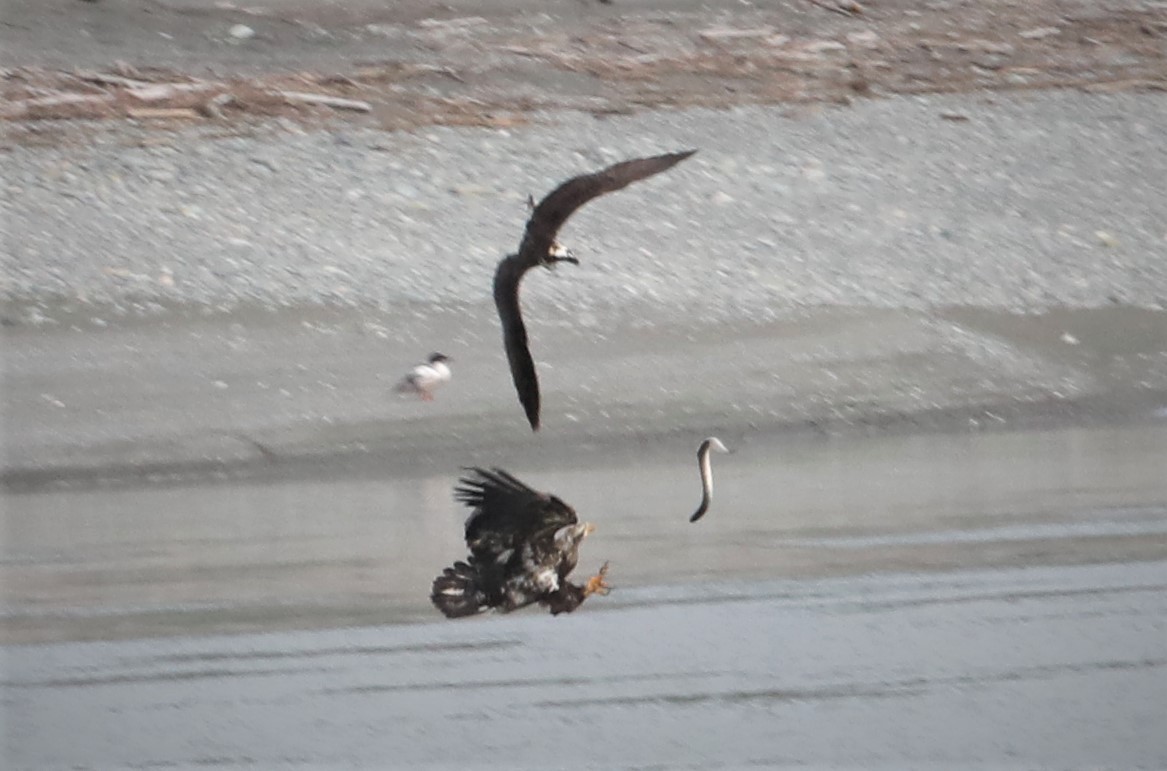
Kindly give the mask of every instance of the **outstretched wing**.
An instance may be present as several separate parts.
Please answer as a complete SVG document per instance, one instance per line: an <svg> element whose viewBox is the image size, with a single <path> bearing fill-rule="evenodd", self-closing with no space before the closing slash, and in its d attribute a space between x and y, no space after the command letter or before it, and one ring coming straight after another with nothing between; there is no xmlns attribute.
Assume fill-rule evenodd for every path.
<svg viewBox="0 0 1167 771"><path fill-rule="evenodd" d="M615 164L595 173L577 176L563 183L545 197L535 208L528 222L518 254L518 262L528 268L545 260L559 230L574 212L589 201L601 195L619 190L634 182L664 171L694 154L696 150L686 151L630 160Z"/></svg>
<svg viewBox="0 0 1167 771"><path fill-rule="evenodd" d="M494 277L493 292L503 329L504 344L514 384L532 430L538 430L540 423L540 394L539 385L519 302L519 283L527 270L544 262L559 230L573 212L592 199L668 169L697 152L693 150L621 162L594 173L575 177L562 184L545 197L534 209L530 218L518 253L500 261Z"/></svg>
<svg viewBox="0 0 1167 771"><path fill-rule="evenodd" d="M577 523L577 517L573 509L557 497L532 489L502 469L469 468L455 489L455 499L474 509L466 521L465 534L467 544L475 558L486 558L513 549L543 531Z"/></svg>
<svg viewBox="0 0 1167 771"><path fill-rule="evenodd" d="M527 268L522 266L517 257L513 256L501 260L495 275L493 292L503 331L504 346L513 382L529 423L533 431L540 427L540 392L537 374L529 348L528 336L521 314L518 292L519 282Z"/></svg>

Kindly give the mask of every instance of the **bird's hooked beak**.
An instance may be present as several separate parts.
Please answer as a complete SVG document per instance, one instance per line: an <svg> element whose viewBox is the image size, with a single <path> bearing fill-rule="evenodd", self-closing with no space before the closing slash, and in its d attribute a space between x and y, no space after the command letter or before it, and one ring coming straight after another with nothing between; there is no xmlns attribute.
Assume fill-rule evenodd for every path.
<svg viewBox="0 0 1167 771"><path fill-rule="evenodd" d="M565 526L559 529L554 536L557 543L565 545L577 545L583 541L587 535L595 530L595 525L588 522L583 522Z"/></svg>
<svg viewBox="0 0 1167 771"><path fill-rule="evenodd" d="M555 265L560 262L567 262L579 266L579 261L572 251L567 248L558 241L554 241L548 251L548 257L544 264L547 269L554 269Z"/></svg>

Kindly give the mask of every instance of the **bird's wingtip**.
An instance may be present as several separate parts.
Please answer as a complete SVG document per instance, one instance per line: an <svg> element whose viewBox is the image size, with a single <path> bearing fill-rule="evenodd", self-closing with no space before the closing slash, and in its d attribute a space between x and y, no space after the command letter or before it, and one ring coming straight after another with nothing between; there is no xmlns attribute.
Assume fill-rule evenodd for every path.
<svg viewBox="0 0 1167 771"><path fill-rule="evenodd" d="M664 153L657 157L670 159L675 163L681 161L690 157L698 152L698 148L694 148L665 153Z"/></svg>
<svg viewBox="0 0 1167 771"><path fill-rule="evenodd" d="M524 411L532 431L534 432L538 431L541 425L541 418L538 406L533 406L529 408L527 404L524 404Z"/></svg>

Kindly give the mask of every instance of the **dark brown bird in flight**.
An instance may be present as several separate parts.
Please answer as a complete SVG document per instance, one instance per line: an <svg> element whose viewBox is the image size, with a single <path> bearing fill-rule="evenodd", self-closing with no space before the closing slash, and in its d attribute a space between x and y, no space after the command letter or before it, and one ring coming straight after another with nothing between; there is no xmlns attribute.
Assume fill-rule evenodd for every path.
<svg viewBox="0 0 1167 771"><path fill-rule="evenodd" d="M570 262L578 265L578 260L556 241L557 232L577 209L598 196L619 190L634 182L662 172L694 154L694 150L620 162L597 172L575 177L563 183L546 196L534 209L529 219L518 253L510 255L500 261L494 277L493 292L502 325L505 347L514 384L532 430L538 430L540 423L540 394L537 373L529 349L527 332L522 319L519 298L519 283L529 268L541 265L549 268L560 262Z"/></svg>

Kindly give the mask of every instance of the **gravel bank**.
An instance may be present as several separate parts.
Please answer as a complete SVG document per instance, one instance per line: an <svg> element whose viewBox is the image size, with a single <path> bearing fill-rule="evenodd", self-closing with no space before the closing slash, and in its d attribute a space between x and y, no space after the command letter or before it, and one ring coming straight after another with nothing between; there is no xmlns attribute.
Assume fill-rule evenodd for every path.
<svg viewBox="0 0 1167 771"><path fill-rule="evenodd" d="M972 104L965 97L876 100L851 108L669 112L603 121L560 113L524 131L434 129L423 134L271 132L245 139L156 134L79 149L17 147L6 158L4 480L34 489L64 481L200 478L245 464L247 473L334 473L358 463L382 473L483 463L576 463L589 446L606 456L663 437L688 454L690 441L716 431L730 441L759 432L1010 427L1030 420L1161 419L1167 392L1167 148L1158 135L1167 121L1167 96L1049 93ZM666 174L594 202L576 215L562 234L584 263L530 276L524 288L549 427L532 443L508 380L488 287L497 259L519 239L528 190L541 194L565 177L624 157L688 147L702 152ZM456 380L433 406L389 397L389 386L418 358L434 348L456 357ZM281 456L273 470L254 440Z"/></svg>
<svg viewBox="0 0 1167 771"><path fill-rule="evenodd" d="M503 130L437 128L416 134L357 131L306 133L276 129L251 137L221 138L194 134L107 138L88 148L11 148L5 157L3 298L22 302L14 321L52 317L61 303L106 305L124 312L180 303L229 308L243 302L277 306L335 304L396 309L406 304L476 303L485 299L496 259L518 242L527 192L540 194L567 176L634 155L696 146L702 152L668 174L592 204L574 218L563 235L584 260L583 266L528 282L524 295L534 309L555 305L576 315L613 308L668 318L691 311L711 320L767 319L801 307L828 305L915 309L959 305L1026 311L1117 304L1167 308L1167 149L1160 130L1167 122L1167 95L1047 93L986 99L923 97L861 102L850 108L692 110L599 120L572 114L547 115L538 127Z"/></svg>

